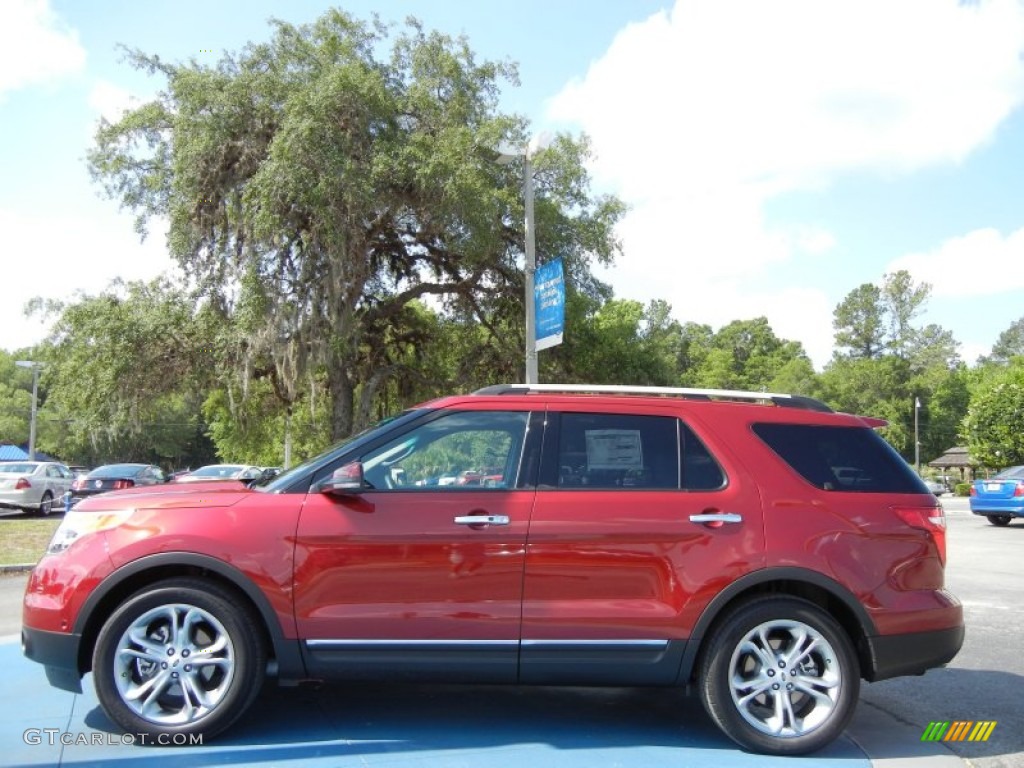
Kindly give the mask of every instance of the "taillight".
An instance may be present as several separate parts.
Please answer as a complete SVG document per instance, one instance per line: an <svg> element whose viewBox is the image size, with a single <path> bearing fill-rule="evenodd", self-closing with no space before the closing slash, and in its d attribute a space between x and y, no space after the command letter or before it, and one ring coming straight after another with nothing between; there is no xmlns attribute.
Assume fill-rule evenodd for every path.
<svg viewBox="0 0 1024 768"><path fill-rule="evenodd" d="M1018 482L1015 488L1014 496L1024 496L1024 482Z"/></svg>
<svg viewBox="0 0 1024 768"><path fill-rule="evenodd" d="M941 562L944 566L946 559L946 520L944 510L940 505L933 507L894 507L893 511L909 526L927 531L932 537L938 550Z"/></svg>
<svg viewBox="0 0 1024 768"><path fill-rule="evenodd" d="M118 479L113 482L112 489L115 490L120 490L133 487L134 485L134 481L127 479Z"/></svg>
<svg viewBox="0 0 1024 768"><path fill-rule="evenodd" d="M976 487L972 484L970 487L969 491L969 495L971 496L975 496L977 495L977 491Z"/></svg>
<svg viewBox="0 0 1024 768"><path fill-rule="evenodd" d="M71 490L82 490L84 487L86 482L84 478L76 478L73 482L71 486Z"/></svg>
<svg viewBox="0 0 1024 768"><path fill-rule="evenodd" d="M30 482L25 478L19 478L14 486L15 490L21 490L26 489L32 487Z"/></svg>

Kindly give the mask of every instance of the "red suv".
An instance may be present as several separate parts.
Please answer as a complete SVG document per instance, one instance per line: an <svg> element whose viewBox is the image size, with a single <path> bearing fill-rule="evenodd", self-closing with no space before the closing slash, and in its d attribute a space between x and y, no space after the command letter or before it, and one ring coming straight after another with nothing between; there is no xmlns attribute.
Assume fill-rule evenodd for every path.
<svg viewBox="0 0 1024 768"><path fill-rule="evenodd" d="M256 488L221 482L139 488L86 499L67 515L29 581L24 602L23 652L45 666L51 684L80 693L82 674L92 670L100 704L123 729L165 741L177 734L221 732L244 713L268 675L284 685L311 680L401 680L532 684L694 686L714 721L741 746L760 752L791 755L819 749L840 734L855 709L861 682L924 672L952 660L964 637L961 604L944 589L945 519L941 507L910 468L873 430L881 421L836 412L809 398L764 393L606 386L506 385L421 404ZM487 468L488 484L445 481L482 468Z"/></svg>

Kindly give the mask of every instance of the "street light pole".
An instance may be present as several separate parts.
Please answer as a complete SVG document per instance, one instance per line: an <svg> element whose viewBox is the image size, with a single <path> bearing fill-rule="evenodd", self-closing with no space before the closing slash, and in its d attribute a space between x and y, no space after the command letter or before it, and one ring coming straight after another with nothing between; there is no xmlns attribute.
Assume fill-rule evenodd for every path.
<svg viewBox="0 0 1024 768"><path fill-rule="evenodd" d="M915 397L914 424L915 465L917 473L920 477L920 452L919 429L919 419L920 401L918 397Z"/></svg>
<svg viewBox="0 0 1024 768"><path fill-rule="evenodd" d="M534 183L531 157L549 145L552 137L545 132L535 137L524 147L517 147L503 142L496 150L499 155L498 162L505 164L517 157L522 157L524 161L524 172L523 185L525 216L525 228L524 232L525 248L524 290L525 294L525 384L539 384L538 363L536 341L535 286L536 260L534 210Z"/></svg>
<svg viewBox="0 0 1024 768"><path fill-rule="evenodd" d="M25 368L31 368L33 372L33 382L30 424L29 449L29 460L35 460L36 425L37 421L38 389L39 372L43 364L32 361L16 361L17 366Z"/></svg>
<svg viewBox="0 0 1024 768"><path fill-rule="evenodd" d="M524 154L524 174L525 240L525 330L526 334L525 353L526 384L539 384L535 319L535 281L536 265L534 211L534 187L532 167L529 147Z"/></svg>

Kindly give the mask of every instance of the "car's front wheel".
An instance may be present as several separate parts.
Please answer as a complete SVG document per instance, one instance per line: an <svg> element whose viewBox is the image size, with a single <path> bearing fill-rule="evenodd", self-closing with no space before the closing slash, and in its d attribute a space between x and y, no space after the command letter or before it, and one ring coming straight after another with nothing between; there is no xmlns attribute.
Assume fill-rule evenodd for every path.
<svg viewBox="0 0 1024 768"><path fill-rule="evenodd" d="M47 490L42 496L39 507L39 514L44 517L49 515L52 511L53 499L52 494Z"/></svg>
<svg viewBox="0 0 1024 768"><path fill-rule="evenodd" d="M992 525L999 527L1004 527L1010 524L1011 520L1011 516L1007 515L988 515L987 518Z"/></svg>
<svg viewBox="0 0 1024 768"><path fill-rule="evenodd" d="M859 666L850 639L836 621L814 604L797 598L764 598L741 604L727 614L708 639L699 670L699 685L705 709L724 733L745 748L756 752L780 755L794 755L816 751L833 741L844 729L854 711L859 692Z"/></svg>
<svg viewBox="0 0 1024 768"><path fill-rule="evenodd" d="M108 716L128 733L148 735L150 744L182 744L180 735L201 734L208 738L230 726L249 706L261 687L266 666L266 651L258 622L237 596L217 584L196 579L181 578L160 582L133 596L112 614L99 633L93 656L93 670L98 698Z"/></svg>

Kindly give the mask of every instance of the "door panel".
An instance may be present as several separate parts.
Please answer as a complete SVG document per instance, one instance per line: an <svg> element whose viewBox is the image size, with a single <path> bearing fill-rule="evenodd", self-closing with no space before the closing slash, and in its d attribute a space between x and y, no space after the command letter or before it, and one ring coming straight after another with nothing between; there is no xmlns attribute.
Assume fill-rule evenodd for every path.
<svg viewBox="0 0 1024 768"><path fill-rule="evenodd" d="M522 453L528 413L455 413L414 429L361 458L367 480L376 487L348 497L310 492L301 515L296 544L295 608L300 635L306 640L307 657L314 674L346 678L380 678L384 666L389 678L511 681L516 679L526 538L534 493L532 488L516 488L517 464ZM484 476L492 478L491 487L479 484Z"/></svg>
<svg viewBox="0 0 1024 768"><path fill-rule="evenodd" d="M759 493L749 477L726 451L714 452L716 481L693 483L708 490L649 488L664 483L666 454L671 451L672 476L682 475L677 446L667 444L666 434L679 435L686 459L701 458L694 434L671 414L659 409L630 411L637 420L564 413L549 415L549 425L558 422L545 444L544 467L550 469L557 444L559 478L554 488L544 484L538 490L529 533L524 594L521 678L524 682L542 682L566 676L577 682L612 683L634 678L643 670L644 682L673 682L689 631L703 607L728 583L763 564L763 528ZM613 456L600 443L617 440L619 453ZM591 482L603 483L605 487L592 488Z"/></svg>

